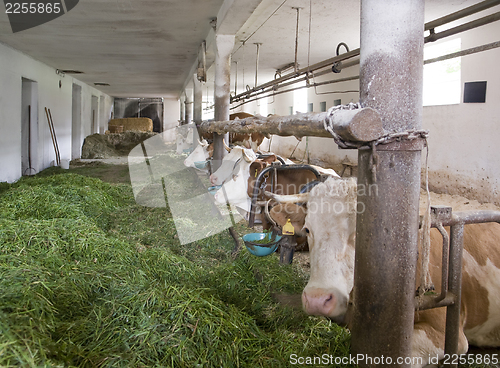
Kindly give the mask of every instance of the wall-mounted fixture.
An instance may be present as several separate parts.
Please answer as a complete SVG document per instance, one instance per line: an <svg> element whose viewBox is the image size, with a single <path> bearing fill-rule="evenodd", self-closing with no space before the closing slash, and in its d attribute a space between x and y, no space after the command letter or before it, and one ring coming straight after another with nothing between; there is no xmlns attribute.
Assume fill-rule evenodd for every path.
<svg viewBox="0 0 500 368"><path fill-rule="evenodd" d="M56 74L60 75L69 74L83 74L84 72L76 70L68 69L56 69Z"/></svg>
<svg viewBox="0 0 500 368"><path fill-rule="evenodd" d="M487 81L478 81L476 82L466 82L464 85L464 103L485 103L486 95L486 91Z"/></svg>

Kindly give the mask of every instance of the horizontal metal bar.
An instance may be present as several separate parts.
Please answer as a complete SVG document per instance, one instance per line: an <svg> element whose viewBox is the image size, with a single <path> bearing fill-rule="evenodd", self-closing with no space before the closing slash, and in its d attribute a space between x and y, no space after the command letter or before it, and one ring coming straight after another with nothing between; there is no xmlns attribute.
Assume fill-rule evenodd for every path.
<svg viewBox="0 0 500 368"><path fill-rule="evenodd" d="M256 96L262 93L270 93L264 96L258 97L248 100L242 99L245 101L230 108L233 110L241 106L254 101L260 100L260 99L290 92L301 89L315 87L322 85L338 83L348 81L355 80L359 79L359 75L356 76L348 77L317 83L312 84L304 86L296 87L281 91L275 91L271 89L257 93L253 96ZM342 91L333 91L328 93L343 93L360 92L357 90L346 90Z"/></svg>
<svg viewBox="0 0 500 368"><path fill-rule="evenodd" d="M440 222L444 226L451 226L462 223L465 224L481 223L490 222L495 222L500 223L500 211L488 210L471 210L465 211L454 212L452 216L448 219L432 219L431 227L437 227ZM420 221L419 225L421 228L422 222L422 216L420 216Z"/></svg>
<svg viewBox="0 0 500 368"><path fill-rule="evenodd" d="M462 18L476 13L489 8L500 4L500 0L487 0L480 3L473 5L450 14L429 22L425 24L424 30L426 31Z"/></svg>
<svg viewBox="0 0 500 368"><path fill-rule="evenodd" d="M466 23L439 33L432 33L428 36L424 38L424 43L431 42L459 33L491 23L500 19L500 12L498 12L488 16Z"/></svg>
<svg viewBox="0 0 500 368"><path fill-rule="evenodd" d="M466 211L454 212L450 220L441 222L443 226L452 226L458 224L469 224L491 222L495 222L500 223L500 211L486 210L478 210L476 211L472 210L470 211ZM433 221L431 226L435 228L437 224Z"/></svg>
<svg viewBox="0 0 500 368"><path fill-rule="evenodd" d="M231 97L231 103L251 98L264 93L269 93L275 89L280 88L303 81L308 79L307 74L323 68L330 67L336 62L340 62L360 55L360 48L348 52L303 68L255 87L251 89ZM500 4L500 0L486 0L481 3L471 6L425 24L425 30L430 30L442 25ZM424 38L424 42L431 42L498 20L498 12L491 15L436 34L434 33ZM346 68L359 64L359 59L341 64L341 70ZM274 95L293 91L297 89L315 87L319 85L311 84L311 85L273 93ZM328 69L315 74L314 77L316 77L330 73L332 71ZM238 105L238 107L246 103L255 101L265 97L269 97L269 95L247 101ZM440 61L432 59L423 63L425 64ZM461 55L451 56L449 58L457 57L469 54L474 52L469 52ZM292 81L283 85L279 84L290 80ZM336 79L328 83L337 83ZM288 67L294 65L294 62L286 66ZM479 50L475 52L485 51ZM300 78L303 75L307 76Z"/></svg>
<svg viewBox="0 0 500 368"><path fill-rule="evenodd" d="M430 59L424 60L424 65L445 60L454 58L468 55L500 47L500 41L496 41L496 42L491 43L464 50L434 58Z"/></svg>
<svg viewBox="0 0 500 368"><path fill-rule="evenodd" d="M300 77L301 75L309 73L319 69L321 69L333 64L334 62L341 61L357 56L361 53L359 48L346 53L345 53L323 61L317 63L307 67L305 67L294 72L255 87L249 90L239 94L233 97L230 101L236 101L242 98L245 98L253 93L279 84L286 81L296 78Z"/></svg>

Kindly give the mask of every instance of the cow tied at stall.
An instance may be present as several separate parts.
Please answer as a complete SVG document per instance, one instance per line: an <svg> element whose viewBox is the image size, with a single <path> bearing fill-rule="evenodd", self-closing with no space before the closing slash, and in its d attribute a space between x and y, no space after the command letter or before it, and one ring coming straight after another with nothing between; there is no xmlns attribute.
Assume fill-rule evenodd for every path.
<svg viewBox="0 0 500 368"><path fill-rule="evenodd" d="M275 196L275 200L286 202L307 201L307 212L305 216L303 230L307 235L310 252L310 278L302 294L302 302L304 311L311 315L325 316L339 324L350 326L352 302L350 298L354 282L356 215L361 208L357 202L357 184L354 178L344 179L330 178L323 183L319 184L308 193L297 196ZM462 293L458 351L460 355L467 352L469 344L482 347L500 347L500 248L500 224L492 222L465 225L462 276ZM446 311L445 307L415 311L412 344L412 356L426 366L430 357L444 358L444 346ZM440 293L442 250L443 241L438 229L432 228L430 235L430 270L431 278L436 288L435 292ZM417 267L417 280L419 280L420 267ZM297 211L297 217L303 216Z"/></svg>

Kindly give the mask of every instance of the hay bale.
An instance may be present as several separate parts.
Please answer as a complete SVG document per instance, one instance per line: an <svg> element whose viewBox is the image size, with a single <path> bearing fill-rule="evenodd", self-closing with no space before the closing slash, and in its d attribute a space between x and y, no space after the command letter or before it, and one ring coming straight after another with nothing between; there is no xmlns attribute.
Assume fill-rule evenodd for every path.
<svg viewBox="0 0 500 368"><path fill-rule="evenodd" d="M123 133L94 134L86 137L83 144L81 159L100 159L123 156L127 156L134 147L144 141L158 134L154 132L127 131Z"/></svg>
<svg viewBox="0 0 500 368"><path fill-rule="evenodd" d="M109 132L112 133L122 133L124 128L123 129L123 125L110 125L109 128Z"/></svg>
<svg viewBox="0 0 500 368"><path fill-rule="evenodd" d="M112 157L119 156L119 155L115 148L106 138L108 135L93 134L85 138L82 148L81 159L100 159Z"/></svg>
<svg viewBox="0 0 500 368"><path fill-rule="evenodd" d="M143 118L131 118L111 119L108 124L108 128L111 133L120 133L117 127L122 126L122 132L129 131L134 131L153 132L153 121L149 118L141 117Z"/></svg>

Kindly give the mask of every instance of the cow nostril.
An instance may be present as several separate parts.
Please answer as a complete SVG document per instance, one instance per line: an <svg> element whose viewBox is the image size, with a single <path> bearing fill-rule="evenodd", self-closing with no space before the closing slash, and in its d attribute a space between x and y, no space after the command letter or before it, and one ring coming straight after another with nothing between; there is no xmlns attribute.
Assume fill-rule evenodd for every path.
<svg viewBox="0 0 500 368"><path fill-rule="evenodd" d="M325 299L325 304L333 300L333 296L331 293L328 298Z"/></svg>

